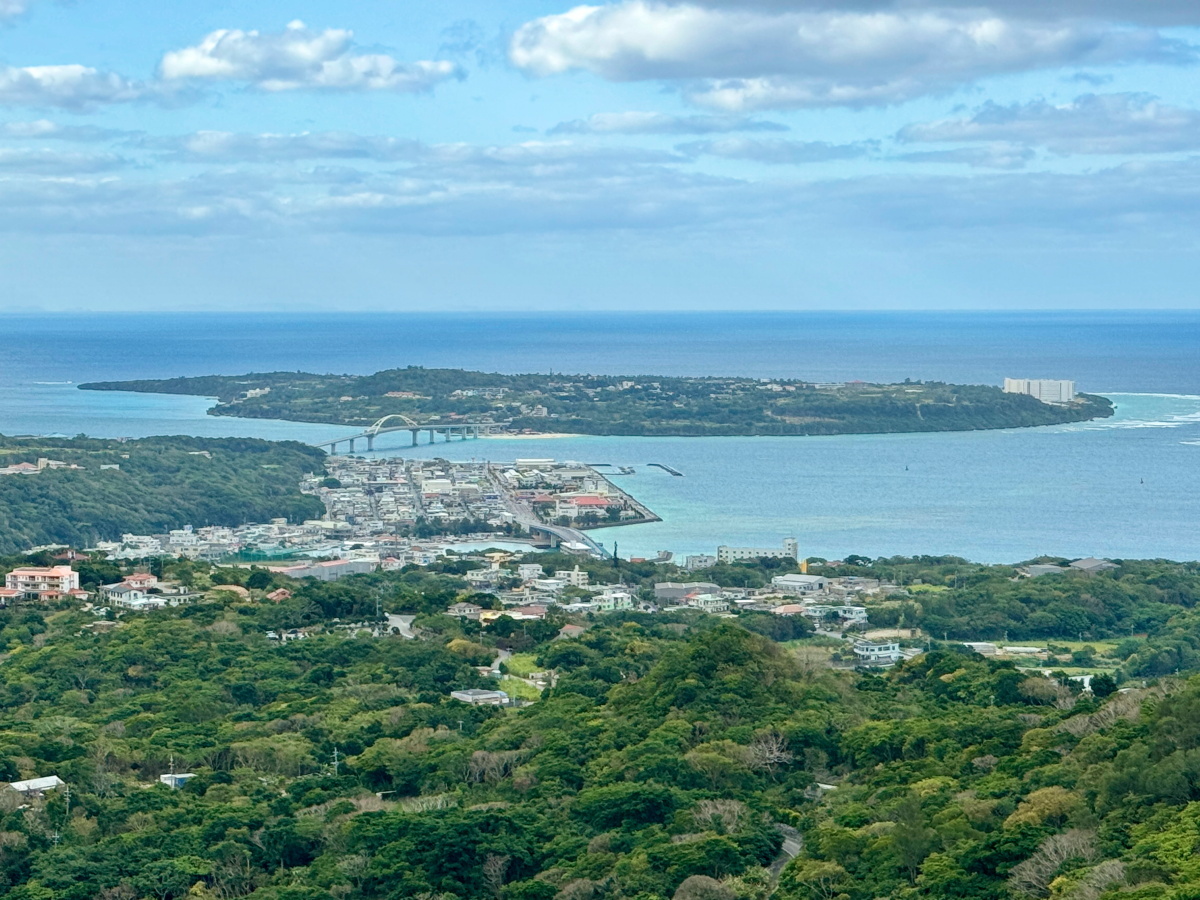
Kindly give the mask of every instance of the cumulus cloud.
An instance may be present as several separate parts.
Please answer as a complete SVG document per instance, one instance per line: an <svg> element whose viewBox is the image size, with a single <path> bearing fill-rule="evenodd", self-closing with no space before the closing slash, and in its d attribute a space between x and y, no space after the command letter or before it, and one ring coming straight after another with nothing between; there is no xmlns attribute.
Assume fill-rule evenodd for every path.
<svg viewBox="0 0 1200 900"><path fill-rule="evenodd" d="M679 151L695 156L706 155L728 159L745 160L769 164L793 165L860 158L866 155L875 145L862 143L846 144L836 144L775 139L724 138L719 140L694 142L678 146Z"/></svg>
<svg viewBox="0 0 1200 900"><path fill-rule="evenodd" d="M528 22L515 32L510 47L510 61L529 73L542 76L582 69L614 81L675 80L693 102L729 111L787 107L880 105L946 91L985 76L1058 67L1142 61L1177 62L1196 58L1193 47L1146 29L1112 27L1096 22L1009 19L982 11L902 10L881 12L787 11L706 8L689 3L669 5L641 0L627 0L607 6L583 6Z"/></svg>
<svg viewBox="0 0 1200 900"><path fill-rule="evenodd" d="M1044 147L1058 154L1126 154L1188 151L1200 148L1200 111L1164 104L1151 95L1125 93L1104 95L1086 94L1067 104L1056 105L1043 100L1009 105L987 103L972 116L910 125L900 131L897 138L906 142L1021 142Z"/></svg>
<svg viewBox="0 0 1200 900"><path fill-rule="evenodd" d="M898 155L893 158L904 162L965 165L974 168L1009 170L1025 168L1036 156L1036 152L1028 146L1008 143L996 143L982 146L916 152Z"/></svg>
<svg viewBox="0 0 1200 900"><path fill-rule="evenodd" d="M225 29L212 32L197 45L166 53L160 64L161 77L167 81L196 80L242 81L266 91L312 90L421 92L429 90L439 83L462 75L457 65L448 61L422 61L403 63L386 54L354 52L351 31L341 29L311 30L303 22L293 21L280 33Z"/></svg>
<svg viewBox="0 0 1200 900"><path fill-rule="evenodd" d="M549 134L590 134L691 135L737 132L780 132L790 130L783 124L740 116L695 115L681 116L649 111L627 111L612 113L597 113L586 119L563 122L550 129Z"/></svg>
<svg viewBox="0 0 1200 900"><path fill-rule="evenodd" d="M870 11L907 10L924 8L965 9L985 9L1001 15L1048 19L1085 18L1116 22L1161 25L1184 25L1200 23L1200 8L1191 0L1055 0L1051 2L1044 0L696 0L697 5L720 8L771 10L847 10Z"/></svg>
<svg viewBox="0 0 1200 900"><path fill-rule="evenodd" d="M154 93L147 85L129 80L119 75L80 65L51 65L53 66L0 67L0 105L39 107L54 107L76 111L87 111L103 105L142 99Z"/></svg>

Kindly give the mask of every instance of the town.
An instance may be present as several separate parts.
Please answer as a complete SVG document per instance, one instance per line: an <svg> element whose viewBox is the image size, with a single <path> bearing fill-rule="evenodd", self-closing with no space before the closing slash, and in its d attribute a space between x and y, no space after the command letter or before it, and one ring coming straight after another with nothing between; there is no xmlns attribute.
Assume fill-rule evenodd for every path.
<svg viewBox="0 0 1200 900"><path fill-rule="evenodd" d="M326 566L325 572L345 574L360 570L363 562L390 567L427 562L438 547L500 540L586 553L603 553L602 547L583 533L589 529L656 521L659 517L593 467L550 459L518 459L510 463L385 459L336 456L328 459L326 473L309 475L300 484L301 491L320 499L326 511L323 517L292 524L283 519L234 527L182 527L161 535L123 534L119 540L97 542L92 549L113 560L135 560L159 555L210 561L345 560L346 566Z"/></svg>

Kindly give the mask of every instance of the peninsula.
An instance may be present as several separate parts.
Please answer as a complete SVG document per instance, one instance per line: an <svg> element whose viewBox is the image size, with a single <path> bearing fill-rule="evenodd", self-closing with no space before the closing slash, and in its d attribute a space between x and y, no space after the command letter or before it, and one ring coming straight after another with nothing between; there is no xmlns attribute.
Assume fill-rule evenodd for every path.
<svg viewBox="0 0 1200 900"><path fill-rule="evenodd" d="M1004 392L1000 387L932 382L820 384L796 380L737 377L693 377L486 373L455 369L409 367L363 376L283 372L88 383L80 389L193 395L217 398L209 414L365 426L389 416L403 417L414 425L443 427L465 422L486 423L489 431L514 434L547 432L631 436L817 435L960 431L1051 425L1112 416L1114 406L1104 397L1081 394L1069 403L1048 403L1026 394Z"/></svg>

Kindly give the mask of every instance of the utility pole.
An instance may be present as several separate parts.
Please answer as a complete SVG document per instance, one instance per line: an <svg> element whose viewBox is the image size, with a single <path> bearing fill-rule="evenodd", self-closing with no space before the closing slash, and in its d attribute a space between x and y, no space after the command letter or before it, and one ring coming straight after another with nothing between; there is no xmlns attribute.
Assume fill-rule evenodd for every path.
<svg viewBox="0 0 1200 900"><path fill-rule="evenodd" d="M338 774L340 759L339 749L335 746L333 753L333 771L335 778Z"/></svg>

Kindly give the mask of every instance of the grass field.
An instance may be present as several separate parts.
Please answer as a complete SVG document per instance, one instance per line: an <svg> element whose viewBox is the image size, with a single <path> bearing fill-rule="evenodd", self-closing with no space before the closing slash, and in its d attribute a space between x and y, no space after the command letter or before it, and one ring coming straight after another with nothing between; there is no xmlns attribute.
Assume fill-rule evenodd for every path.
<svg viewBox="0 0 1200 900"><path fill-rule="evenodd" d="M515 653L505 663L507 670L510 674L522 677L527 677L540 670L536 662L536 658L534 654L524 653Z"/></svg>
<svg viewBox="0 0 1200 900"><path fill-rule="evenodd" d="M509 696L531 701L535 701L541 699L541 692L533 686L512 676L503 676L500 680L499 689L506 692Z"/></svg>

